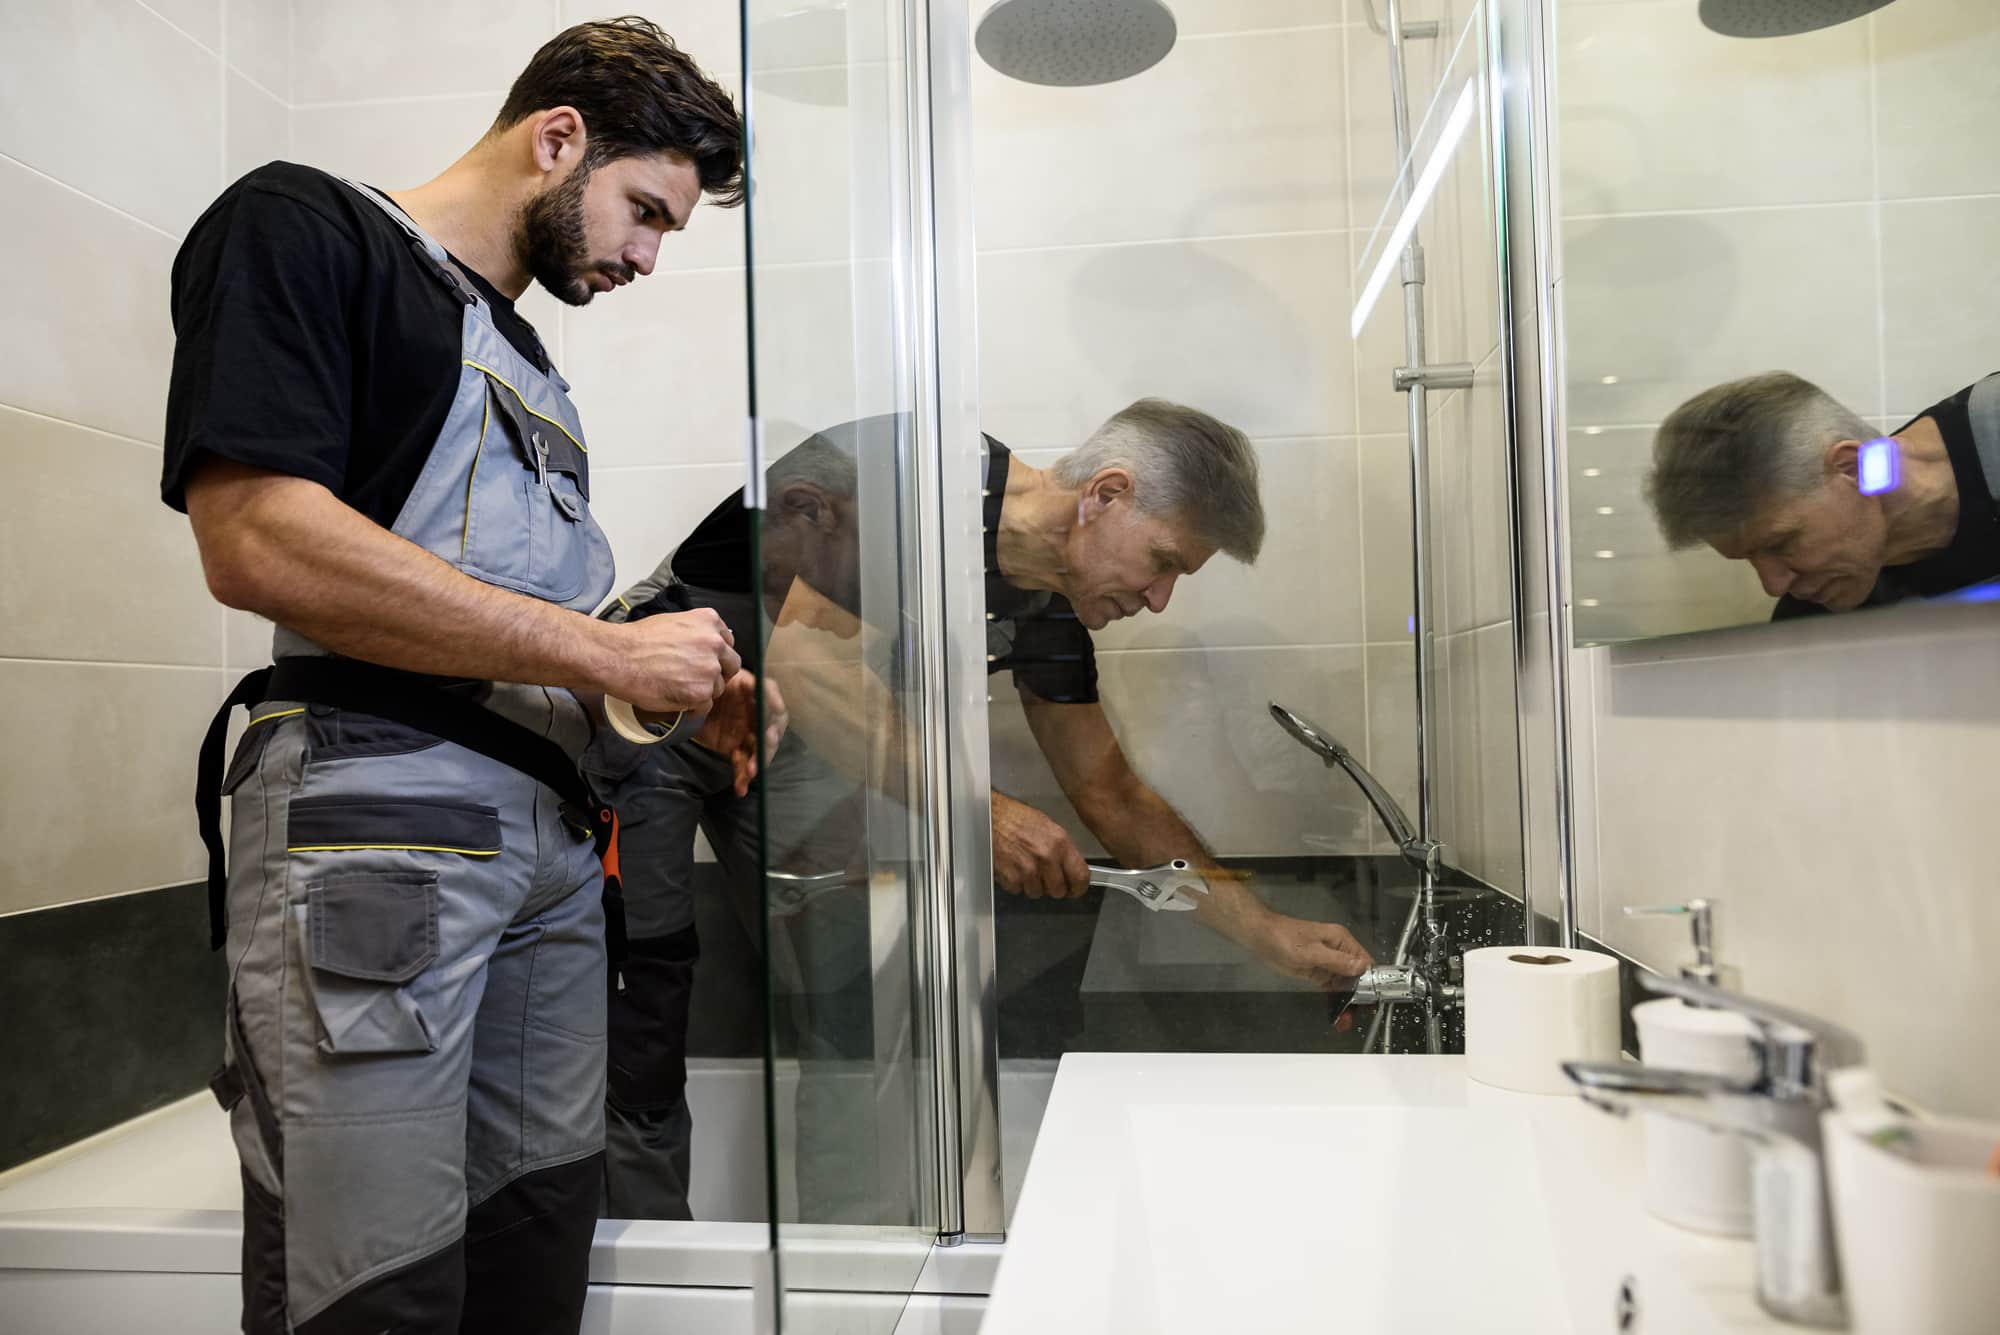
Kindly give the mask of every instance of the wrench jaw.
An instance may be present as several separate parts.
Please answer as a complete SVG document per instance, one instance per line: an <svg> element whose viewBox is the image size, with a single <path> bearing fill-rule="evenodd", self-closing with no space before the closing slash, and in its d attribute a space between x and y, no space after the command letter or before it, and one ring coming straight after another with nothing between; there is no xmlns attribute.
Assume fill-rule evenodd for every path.
<svg viewBox="0 0 2000 1335"><path fill-rule="evenodd" d="M1150 911L1186 912L1195 910L1200 902L1191 897L1196 894L1207 896L1210 892L1207 881L1184 859L1175 859L1157 867L1138 869L1091 867L1091 884L1100 888L1121 890L1130 895Z"/></svg>

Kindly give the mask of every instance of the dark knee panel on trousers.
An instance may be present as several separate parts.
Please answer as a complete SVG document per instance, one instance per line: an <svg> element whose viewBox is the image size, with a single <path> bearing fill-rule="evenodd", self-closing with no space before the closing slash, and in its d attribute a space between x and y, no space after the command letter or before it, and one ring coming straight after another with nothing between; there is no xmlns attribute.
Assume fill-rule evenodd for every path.
<svg viewBox="0 0 2000 1335"><path fill-rule="evenodd" d="M470 1209L463 1255L467 1294L460 1330L465 1335L573 1335L580 1327L603 1170L602 1153L522 1175Z"/></svg>

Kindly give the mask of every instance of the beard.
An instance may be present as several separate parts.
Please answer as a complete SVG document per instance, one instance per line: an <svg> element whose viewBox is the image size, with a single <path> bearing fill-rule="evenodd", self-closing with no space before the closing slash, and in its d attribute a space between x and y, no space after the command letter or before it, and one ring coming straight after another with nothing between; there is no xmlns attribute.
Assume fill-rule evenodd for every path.
<svg viewBox="0 0 2000 1335"><path fill-rule="evenodd" d="M589 261L585 222L585 197L588 180L598 163L587 158L563 180L528 201L522 208L517 227L517 247L532 278L558 300L576 307L588 304L595 293L583 279L594 270L628 281L635 275L627 265Z"/></svg>

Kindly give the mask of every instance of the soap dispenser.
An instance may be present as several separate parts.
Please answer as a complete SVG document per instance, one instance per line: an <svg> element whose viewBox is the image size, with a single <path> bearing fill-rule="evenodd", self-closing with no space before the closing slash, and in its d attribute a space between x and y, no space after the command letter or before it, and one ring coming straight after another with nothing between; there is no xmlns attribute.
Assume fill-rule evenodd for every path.
<svg viewBox="0 0 2000 1335"><path fill-rule="evenodd" d="M1670 1223L1705 1233L1748 1237L1752 1231L1751 1149L1747 1140L1656 1113L1645 1117L1646 1204L1651 1212ZM1754 1028L1743 1016L1667 997L1636 1005L1631 1013L1639 1036L1642 1060L1651 1067L1701 1072L1753 1081L1759 1073L1753 1045ZM1679 969L1683 978L1733 990L1739 985L1733 971L1717 964L1714 943L1714 900L1694 899L1685 904L1625 909L1627 917L1679 916L1689 919L1695 958Z"/></svg>

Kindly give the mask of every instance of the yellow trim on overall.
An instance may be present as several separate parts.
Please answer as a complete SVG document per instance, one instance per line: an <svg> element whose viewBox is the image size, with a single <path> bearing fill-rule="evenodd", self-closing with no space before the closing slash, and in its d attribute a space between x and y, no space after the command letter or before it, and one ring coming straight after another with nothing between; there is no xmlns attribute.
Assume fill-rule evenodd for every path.
<svg viewBox="0 0 2000 1335"><path fill-rule="evenodd" d="M483 399L481 431L473 464L469 473L461 542L461 559L465 557L468 551L474 487L478 465L482 456L490 418L491 401L488 397Z"/></svg>
<svg viewBox="0 0 2000 1335"><path fill-rule="evenodd" d="M305 713L306 707L297 707L263 715L258 717L253 717L246 726L246 730L262 723Z"/></svg>
<svg viewBox="0 0 2000 1335"><path fill-rule="evenodd" d="M477 857L496 857L501 849L473 849L454 847L405 844L356 843L294 846L287 847L287 853L347 851L370 851L374 850L435 852Z"/></svg>
<svg viewBox="0 0 2000 1335"><path fill-rule="evenodd" d="M528 404L518 388L490 367L471 359L463 359L463 365L479 370L512 392L526 412L558 429L576 445L578 449L587 455L588 449L563 423L537 411Z"/></svg>
<svg viewBox="0 0 2000 1335"><path fill-rule="evenodd" d="M622 595L617 595L616 600L623 609L629 613L634 609L629 603Z"/></svg>

